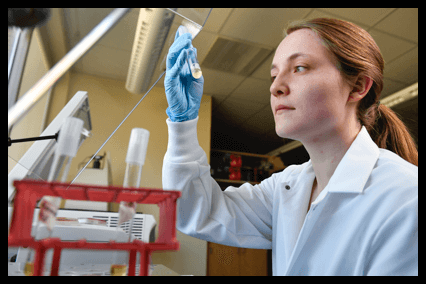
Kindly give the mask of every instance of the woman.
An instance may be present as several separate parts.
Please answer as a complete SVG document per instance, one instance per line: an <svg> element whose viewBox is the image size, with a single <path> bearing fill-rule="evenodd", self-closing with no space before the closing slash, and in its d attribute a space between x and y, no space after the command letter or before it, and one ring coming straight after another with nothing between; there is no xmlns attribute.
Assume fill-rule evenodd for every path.
<svg viewBox="0 0 426 284"><path fill-rule="evenodd" d="M384 62L379 49L369 34L360 27L345 21L321 18L297 23L288 28L286 36L276 50L271 69L271 106L275 121L277 135L301 141L310 155L310 160L302 165L293 165L254 186L247 183L238 188L230 187L223 191L210 176L210 170L205 153L198 144L196 128L204 78L194 79L185 63L188 56L196 56L190 49L191 39L189 33L176 38L169 51L165 84L168 107L169 143L163 166L163 189L178 189L183 192L178 205L177 229L184 233L205 240L232 246L265 249L272 249L274 275L418 275L418 156L416 147L404 125L390 109L380 104L379 99L383 84L383 72Z"/></svg>

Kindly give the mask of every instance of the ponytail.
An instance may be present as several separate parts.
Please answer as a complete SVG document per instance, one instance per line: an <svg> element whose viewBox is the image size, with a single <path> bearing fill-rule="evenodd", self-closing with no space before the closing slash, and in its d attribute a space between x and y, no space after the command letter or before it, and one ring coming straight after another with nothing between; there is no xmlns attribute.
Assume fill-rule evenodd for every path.
<svg viewBox="0 0 426 284"><path fill-rule="evenodd" d="M373 140L377 144L379 148L387 149L395 153L407 161L417 166L418 166L418 152L416 144L413 140L411 135L406 125L402 122L394 111L384 105L380 105L375 108L377 108L373 123L372 120L365 119L366 115L362 116L358 115L361 119L361 123L365 126Z"/></svg>

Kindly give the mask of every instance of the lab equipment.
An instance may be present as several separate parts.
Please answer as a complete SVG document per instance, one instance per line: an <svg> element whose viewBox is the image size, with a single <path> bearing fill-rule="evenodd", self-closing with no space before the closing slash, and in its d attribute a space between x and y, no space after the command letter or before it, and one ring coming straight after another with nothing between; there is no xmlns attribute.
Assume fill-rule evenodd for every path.
<svg viewBox="0 0 426 284"><path fill-rule="evenodd" d="M81 119L72 117L67 117L62 125L53 161L48 178L48 182L55 180L59 177L61 177L61 182L65 182L68 174L72 159L76 155L83 126L83 122ZM45 224L49 232L48 238L51 234L56 220L56 213L59 207L61 200L59 197L48 196L44 196L40 203L39 217L35 228L34 235L36 240L39 227L41 223ZM33 264L32 253L30 253L25 268L25 272L28 276L33 273ZM59 159L64 159L64 163L65 167L58 167Z"/></svg>
<svg viewBox="0 0 426 284"><path fill-rule="evenodd" d="M140 183L141 175L142 168L145 162L146 155L150 132L148 130L141 128L133 128L131 132L128 149L126 157L126 161L127 165L123 185L123 187L139 187Z"/></svg>
<svg viewBox="0 0 426 284"><path fill-rule="evenodd" d="M128 276L135 275L136 253L140 253L140 275L147 275L150 256L152 252L159 250L179 250L179 243L176 238L176 202L182 193L175 191L165 191L157 189L147 189L139 188L130 190L122 187L66 184L56 182L48 183L42 181L25 180L13 182L17 191L8 241L8 247L20 247L25 246L36 250L33 275L42 275L43 268L48 250L53 249L53 258L51 264L50 275L59 275L59 264L67 251L84 250L95 250L90 253L94 254L100 251L130 251ZM159 223L159 236L154 243L149 243L139 240L135 240L131 243L107 241L96 239L92 241L88 237L85 241L80 236L76 241L72 241L68 238L52 238L41 240L36 240L30 237L33 217L33 209L37 200L46 195L51 195L65 199L98 201L107 202L135 202L139 204L158 204L160 216ZM102 228L109 228L102 226L98 226Z"/></svg>
<svg viewBox="0 0 426 284"><path fill-rule="evenodd" d="M61 175L60 181L65 182L68 174L72 159L76 155L83 126L84 122L80 118L69 117L65 119L58 140L58 144L56 148L53 162L49 174L48 181L57 180ZM58 167L59 158L64 160L65 167Z"/></svg>
<svg viewBox="0 0 426 284"><path fill-rule="evenodd" d="M196 56L188 56L188 64L190 68L192 76L196 79L198 79L202 76L202 72L197 58L196 49L191 45L190 49L194 52L191 54ZM185 33L190 33L192 37L192 41L195 37L200 31L202 27L200 26L195 26L195 24L184 19L182 22L182 25L178 28L178 32L179 36L183 35Z"/></svg>
<svg viewBox="0 0 426 284"><path fill-rule="evenodd" d="M145 162L146 153L149 139L149 131L142 128L132 128L128 149L126 157L126 163L127 163L123 185L124 188L131 187L139 187L140 184L142 168ZM119 209L119 217L117 229L123 222L130 221L130 231L132 230L133 224L133 218L136 212L136 202L131 202L121 201ZM111 275L118 276L122 276L127 274L126 270L127 268L127 259L124 263L120 264L116 261L117 253L115 251L113 259L113 264L111 267ZM132 241L130 232L128 242Z"/></svg>
<svg viewBox="0 0 426 284"><path fill-rule="evenodd" d="M12 169L8 175L8 203L10 207L13 199L15 190L13 186L13 181L16 180L28 179L47 180L52 166L55 150L58 145L57 141L53 140L42 140L34 142L33 144L18 162L16 166ZM90 137L92 129L91 116L87 92L79 91L72 98L42 133L41 136L55 135L61 128L64 120L68 117L75 117L83 120L83 130L80 136L79 148L87 138ZM58 161L57 167L63 167L65 160L60 158Z"/></svg>

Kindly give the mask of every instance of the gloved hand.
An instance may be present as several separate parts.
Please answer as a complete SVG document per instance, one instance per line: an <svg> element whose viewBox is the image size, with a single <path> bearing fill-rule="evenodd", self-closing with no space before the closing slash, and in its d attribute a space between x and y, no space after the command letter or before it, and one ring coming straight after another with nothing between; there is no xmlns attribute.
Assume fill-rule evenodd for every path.
<svg viewBox="0 0 426 284"><path fill-rule="evenodd" d="M170 47L166 63L166 74L164 83L165 87L165 91L169 107L167 108L166 113L173 122L180 122L195 119L198 115L203 89L204 80L203 76L196 80L192 75L187 61L188 55L192 58L196 58L196 49L194 48L195 52L191 49L192 45L192 37L190 33L186 33L180 36L180 38L176 32L174 43Z"/></svg>

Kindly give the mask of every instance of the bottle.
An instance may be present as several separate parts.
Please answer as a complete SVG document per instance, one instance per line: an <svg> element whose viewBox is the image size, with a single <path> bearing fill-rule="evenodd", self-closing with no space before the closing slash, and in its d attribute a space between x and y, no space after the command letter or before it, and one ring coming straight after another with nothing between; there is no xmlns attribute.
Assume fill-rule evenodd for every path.
<svg viewBox="0 0 426 284"><path fill-rule="evenodd" d="M124 178L123 187L140 187L141 173L145 160L149 137L149 131L141 128L133 128L131 134L126 159L126 169ZM117 226L117 236L120 229L120 225L125 222L130 221L128 242L131 242L131 235L133 224L133 217L136 212L136 202L129 202L121 201L119 209L119 218ZM112 276L123 276L127 275L127 268L128 254L123 261L118 261L118 254L116 250L113 255L113 263L111 266L110 272Z"/></svg>
<svg viewBox="0 0 426 284"><path fill-rule="evenodd" d="M83 120L73 117L67 117L61 127L58 139L53 160L47 181L60 180L61 182L65 182L70 168L71 162L77 152L83 127ZM36 240L43 231L39 229L41 223L45 224L49 238L52 234L56 219L56 214L61 201L61 197L45 196L41 200L39 206L39 213L37 223L34 230L33 235ZM33 264L34 252L31 250L28 254L28 256L24 271L26 275L33 275ZM62 167L59 163L59 160L63 160Z"/></svg>

